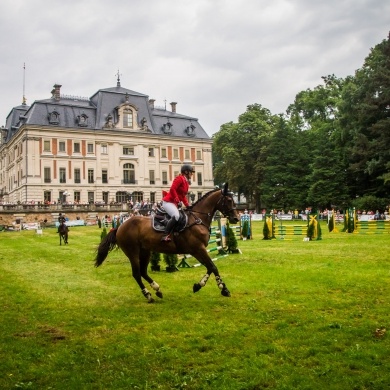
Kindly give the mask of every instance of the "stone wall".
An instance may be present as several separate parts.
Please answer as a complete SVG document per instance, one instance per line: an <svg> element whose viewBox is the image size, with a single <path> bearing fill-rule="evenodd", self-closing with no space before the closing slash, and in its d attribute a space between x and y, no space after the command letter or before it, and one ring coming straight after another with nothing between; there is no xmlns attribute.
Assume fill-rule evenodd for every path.
<svg viewBox="0 0 390 390"><path fill-rule="evenodd" d="M16 223L32 223L39 222L42 224L46 220L46 226L54 225L58 220L59 212L61 212L70 220L74 220L79 219L84 221L89 224L96 223L97 215L101 220L106 214L112 217L115 215L119 215L122 211L115 212L111 210L110 212L104 211L83 211L79 210L75 211L47 211L42 210L40 211L0 211L0 225L5 225L10 226Z"/></svg>

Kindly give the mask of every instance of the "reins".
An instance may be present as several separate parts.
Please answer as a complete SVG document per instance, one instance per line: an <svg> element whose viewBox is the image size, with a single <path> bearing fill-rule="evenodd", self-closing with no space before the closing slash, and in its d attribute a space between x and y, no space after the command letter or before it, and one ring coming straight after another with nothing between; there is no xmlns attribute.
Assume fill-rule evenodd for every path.
<svg viewBox="0 0 390 390"><path fill-rule="evenodd" d="M223 205L224 207L225 203L226 195L224 195L221 190L221 196L215 205L213 212L206 212L194 210L193 211L192 206L188 209L188 214L193 216L195 221L193 223L189 224L186 226L187 228L191 227L195 225L203 225L208 229L210 229L211 221L214 214L216 210L216 207L223 201L222 207ZM195 216L194 213L206 215L210 221L209 221L207 225L201 218ZM230 209L229 208L226 212L222 212L225 218L227 214L233 210L237 209L235 207Z"/></svg>

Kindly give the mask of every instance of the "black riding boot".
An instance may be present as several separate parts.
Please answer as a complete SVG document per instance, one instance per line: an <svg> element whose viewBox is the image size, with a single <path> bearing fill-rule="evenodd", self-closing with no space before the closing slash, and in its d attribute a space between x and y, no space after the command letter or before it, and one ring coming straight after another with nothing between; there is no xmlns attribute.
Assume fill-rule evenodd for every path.
<svg viewBox="0 0 390 390"><path fill-rule="evenodd" d="M171 241L170 235L174 229L174 228L176 224L176 219L173 217L171 217L171 218L168 222L165 228L164 235L161 239L161 241Z"/></svg>

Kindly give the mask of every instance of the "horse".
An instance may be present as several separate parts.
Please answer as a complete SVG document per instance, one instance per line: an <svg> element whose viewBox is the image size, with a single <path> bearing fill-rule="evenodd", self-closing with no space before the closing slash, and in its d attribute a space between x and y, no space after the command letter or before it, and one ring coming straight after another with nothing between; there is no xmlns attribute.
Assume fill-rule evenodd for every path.
<svg viewBox="0 0 390 390"><path fill-rule="evenodd" d="M162 298L163 294L158 283L149 276L147 271L151 252L174 254L190 254L206 267L207 272L199 282L193 285L193 293L197 292L205 286L210 276L214 274L216 282L223 296L230 297L230 292L220 276L218 269L206 250L210 236L210 228L215 212L218 211L232 223L237 223L239 218L233 196L228 190L228 186L226 183L222 189L215 189L205 194L193 204L184 211L185 217L184 228L179 232L174 232L171 242L162 242L161 238L164 230L158 231L153 226L154 216L132 216L116 229L112 229L101 242L96 251L95 267L99 267L112 250L119 247L129 259L132 269L132 275L139 286L142 293L149 303L155 302L152 295L145 286L142 279L148 282L158 298Z"/></svg>
<svg viewBox="0 0 390 390"><path fill-rule="evenodd" d="M59 226L58 229L59 236L60 240L60 245L62 245L62 240L63 240L65 245L68 244L68 235L69 229L67 225L62 221Z"/></svg>

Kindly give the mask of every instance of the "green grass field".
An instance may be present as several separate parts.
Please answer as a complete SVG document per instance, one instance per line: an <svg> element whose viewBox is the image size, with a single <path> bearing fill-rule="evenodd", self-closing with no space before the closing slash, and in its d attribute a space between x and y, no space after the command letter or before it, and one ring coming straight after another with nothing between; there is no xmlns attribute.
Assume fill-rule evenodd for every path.
<svg viewBox="0 0 390 390"><path fill-rule="evenodd" d="M194 294L191 287L206 273L203 267L184 269L174 273L152 272L152 276L160 285L165 297L149 305L132 278L128 261L120 251L113 252L99 269L93 267L94 250L101 239L98 227L71 227L68 246L60 246L55 229L45 229L40 237L34 231L0 232L0 389L194 389L390 389L390 342L386 329L390 329L390 263L388 234L366 235L327 232L326 225L322 223L323 240L304 242L300 236L287 240L262 240L263 223L256 221L253 225L253 240L238 241L242 253L219 259L216 264L232 295L229 299L221 295L212 276L202 291Z"/></svg>

